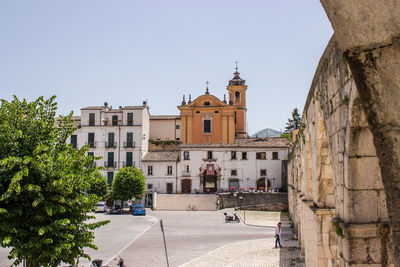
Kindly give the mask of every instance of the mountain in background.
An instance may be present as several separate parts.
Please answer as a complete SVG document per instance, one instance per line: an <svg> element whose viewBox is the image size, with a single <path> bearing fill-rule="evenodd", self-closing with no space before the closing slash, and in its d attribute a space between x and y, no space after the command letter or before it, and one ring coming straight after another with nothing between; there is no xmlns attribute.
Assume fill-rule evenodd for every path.
<svg viewBox="0 0 400 267"><path fill-rule="evenodd" d="M257 137L261 138L270 137L279 137L281 136L281 132L279 131L268 128L266 128L264 129L259 131L251 136L253 138Z"/></svg>

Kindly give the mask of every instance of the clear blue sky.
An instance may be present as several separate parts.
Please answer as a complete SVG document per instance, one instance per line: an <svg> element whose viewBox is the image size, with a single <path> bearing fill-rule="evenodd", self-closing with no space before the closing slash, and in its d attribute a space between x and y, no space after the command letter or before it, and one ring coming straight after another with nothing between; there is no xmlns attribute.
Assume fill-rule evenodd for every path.
<svg viewBox="0 0 400 267"><path fill-rule="evenodd" d="M269 0L197 0L83 0L0 0L0 98L11 100L14 93L20 98L35 99L42 94L46 97L56 94L60 115L73 110L76 115L80 115L80 108L86 106L101 105L106 101L115 107L129 105L139 105L147 98L151 115L168 114L179 114L176 106L180 104L183 95L191 93L193 98L205 93L205 81L210 81L210 93L222 99L229 79L233 77L235 61L239 61L239 71L247 84L248 129L250 134L267 127L278 130L283 129L293 108L297 107L302 110L319 59L333 31L319 1L315 0L300 1L296 0L275 1Z"/></svg>

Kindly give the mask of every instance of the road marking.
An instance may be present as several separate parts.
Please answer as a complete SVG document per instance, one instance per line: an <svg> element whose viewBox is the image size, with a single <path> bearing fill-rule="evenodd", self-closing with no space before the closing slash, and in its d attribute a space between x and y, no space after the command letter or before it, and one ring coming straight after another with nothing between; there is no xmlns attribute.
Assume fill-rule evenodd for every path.
<svg viewBox="0 0 400 267"><path fill-rule="evenodd" d="M153 223L141 233L129 243L119 251L105 263L105 265L109 264L125 250L131 245L139 238L149 230L154 224L158 222L158 219L152 216L146 216L154 219Z"/></svg>

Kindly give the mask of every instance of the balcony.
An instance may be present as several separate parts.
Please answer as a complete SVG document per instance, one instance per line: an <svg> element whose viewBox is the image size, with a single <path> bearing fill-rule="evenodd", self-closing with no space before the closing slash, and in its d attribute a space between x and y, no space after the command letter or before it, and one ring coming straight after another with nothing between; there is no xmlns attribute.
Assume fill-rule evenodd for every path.
<svg viewBox="0 0 400 267"><path fill-rule="evenodd" d="M116 168L117 164L117 163L116 161L112 162L106 161L104 163L104 167L109 168Z"/></svg>
<svg viewBox="0 0 400 267"><path fill-rule="evenodd" d="M134 167L135 166L135 162L131 161L124 161L123 163L123 167Z"/></svg>
<svg viewBox="0 0 400 267"><path fill-rule="evenodd" d="M135 148L135 142L124 142L124 148Z"/></svg>
<svg viewBox="0 0 400 267"><path fill-rule="evenodd" d="M191 173L190 172L186 172L186 171L182 173L182 177L190 177L191 175Z"/></svg>
<svg viewBox="0 0 400 267"><path fill-rule="evenodd" d="M97 146L97 142L86 142L85 145L89 145L89 148L96 148Z"/></svg>
<svg viewBox="0 0 400 267"><path fill-rule="evenodd" d="M108 148L116 148L117 146L117 142L105 142L105 147Z"/></svg>

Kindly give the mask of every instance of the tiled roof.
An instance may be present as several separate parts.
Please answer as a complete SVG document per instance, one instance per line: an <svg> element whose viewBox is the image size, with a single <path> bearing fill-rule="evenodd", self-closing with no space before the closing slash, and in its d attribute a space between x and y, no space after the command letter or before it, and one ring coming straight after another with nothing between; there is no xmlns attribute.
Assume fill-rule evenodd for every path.
<svg viewBox="0 0 400 267"><path fill-rule="evenodd" d="M100 110L104 109L104 106L90 106L86 107L80 109L82 110Z"/></svg>
<svg viewBox="0 0 400 267"><path fill-rule="evenodd" d="M149 152L143 157L142 162L158 162L162 161L169 162L175 162L177 161L179 156L179 152L177 151L152 151L154 152Z"/></svg>
<svg viewBox="0 0 400 267"><path fill-rule="evenodd" d="M289 147L288 143L286 138L276 137L271 137L267 138L254 138L236 139L234 143L204 144L181 144L180 147L183 148L233 148L237 147L258 148L269 148L267 147L276 148L280 147L282 148Z"/></svg>
<svg viewBox="0 0 400 267"><path fill-rule="evenodd" d="M175 119L180 119L180 116L178 115L153 115L149 117L151 118L149 119L154 120L160 120Z"/></svg>

